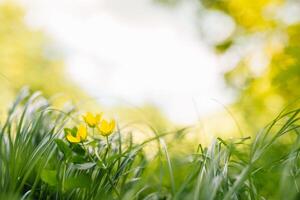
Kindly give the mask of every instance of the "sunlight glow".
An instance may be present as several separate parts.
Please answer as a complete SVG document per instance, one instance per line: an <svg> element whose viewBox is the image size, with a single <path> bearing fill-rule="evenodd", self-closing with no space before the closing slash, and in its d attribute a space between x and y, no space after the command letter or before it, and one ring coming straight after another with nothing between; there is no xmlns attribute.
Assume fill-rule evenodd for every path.
<svg viewBox="0 0 300 200"><path fill-rule="evenodd" d="M132 0L124 1L120 0L100 1L91 0L87 1L49 0L32 0L25 3L28 9L27 22L33 26L41 28L47 32L61 48L61 50L65 55L68 72L75 81L103 104L113 105L117 97L137 105L150 102L160 106L170 119L182 123L192 123L197 120L197 117L212 111L219 106L212 98L224 103L229 102L229 96L225 94L217 55L203 43L194 23L196 17L191 14L197 6L192 3L187 3L175 9L159 7L151 2L144 0Z"/></svg>

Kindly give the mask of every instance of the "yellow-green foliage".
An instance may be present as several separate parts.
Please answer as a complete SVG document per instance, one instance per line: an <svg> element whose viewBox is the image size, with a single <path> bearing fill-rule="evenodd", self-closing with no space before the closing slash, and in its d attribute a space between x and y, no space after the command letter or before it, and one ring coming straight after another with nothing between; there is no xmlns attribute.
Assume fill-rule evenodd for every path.
<svg viewBox="0 0 300 200"><path fill-rule="evenodd" d="M293 103L295 107L297 104L296 100L300 97L300 91L298 87L300 83L300 22L291 24L286 23L278 17L278 14L287 1L281 0L267 0L257 1L241 0L209 1L203 0L205 6L209 9L218 9L223 11L233 18L237 26L236 30L232 36L223 43L216 45L217 49L220 48L223 52L235 45L240 45L241 40L252 42L251 38L259 38L259 46L257 51L262 51L266 60L271 60L260 73L253 71L250 60L253 52L247 53L243 56L241 60L232 70L228 71L225 75L227 82L238 94L237 102L234 106L244 117L244 123L252 130L260 127L282 110L286 105ZM243 46L239 48L243 49Z"/></svg>
<svg viewBox="0 0 300 200"><path fill-rule="evenodd" d="M265 71L257 77L251 71L249 66L244 60L232 70L226 74L227 81L239 92L239 98L237 106L244 112L244 116L247 116L247 123L253 128L258 127L267 122L270 117L280 112L283 108L289 104L294 104L290 106L295 106L299 105L298 100L300 96L300 91L298 87L300 84L300 38L300 25L295 25L287 28L285 33L288 37L289 41L282 49L271 56L271 60ZM236 85L237 81L241 85Z"/></svg>

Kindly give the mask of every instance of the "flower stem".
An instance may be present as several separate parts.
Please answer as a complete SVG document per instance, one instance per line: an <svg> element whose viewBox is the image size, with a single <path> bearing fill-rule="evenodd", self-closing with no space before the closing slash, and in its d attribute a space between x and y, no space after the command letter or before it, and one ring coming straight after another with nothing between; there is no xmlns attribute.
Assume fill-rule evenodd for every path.
<svg viewBox="0 0 300 200"><path fill-rule="evenodd" d="M108 136L106 136L106 140L107 146L104 156L104 160L106 160L106 158L110 149L110 144L108 138Z"/></svg>

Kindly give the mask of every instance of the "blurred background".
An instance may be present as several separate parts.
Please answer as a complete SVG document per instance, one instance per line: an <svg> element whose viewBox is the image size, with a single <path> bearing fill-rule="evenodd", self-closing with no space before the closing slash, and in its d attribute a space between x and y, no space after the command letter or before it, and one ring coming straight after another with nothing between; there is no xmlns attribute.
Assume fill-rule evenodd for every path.
<svg viewBox="0 0 300 200"><path fill-rule="evenodd" d="M199 129L195 133L205 140L219 135L230 137L238 135L247 136L255 133L287 106L296 108L300 94L300 0L262 0L258 1L244 0L20 0L16 1L0 0L0 96L1 116L20 88L27 84L32 90L41 90L45 96L51 98L58 107L70 101L81 109L90 110L103 110L114 113L118 119L128 122L143 121L160 130L167 130L173 127L193 125Z"/></svg>

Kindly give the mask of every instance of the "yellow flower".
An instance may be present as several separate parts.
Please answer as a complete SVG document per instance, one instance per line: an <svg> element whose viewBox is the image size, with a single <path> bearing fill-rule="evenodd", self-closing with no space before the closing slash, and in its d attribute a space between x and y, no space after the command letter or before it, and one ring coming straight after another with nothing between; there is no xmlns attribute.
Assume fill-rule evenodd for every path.
<svg viewBox="0 0 300 200"><path fill-rule="evenodd" d="M72 134L72 130L67 130L67 135L66 137L69 142L74 143L78 143L82 141L86 140L87 136L87 130L85 126L86 125L81 125L77 128L73 129L74 131Z"/></svg>
<svg viewBox="0 0 300 200"><path fill-rule="evenodd" d="M108 121L104 119L103 119L97 127L101 135L106 136L108 136L114 131L115 127L115 120Z"/></svg>
<svg viewBox="0 0 300 200"><path fill-rule="evenodd" d="M88 112L87 112L85 116L83 116L84 121L88 124L88 126L92 127L93 129L98 123L99 125L99 123L101 119L101 114L99 114L93 115L92 113Z"/></svg>

